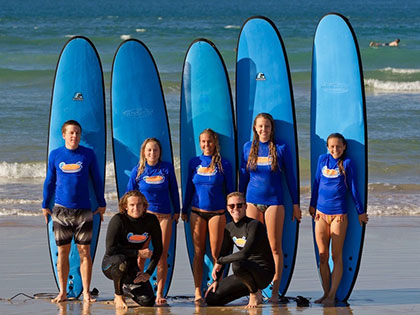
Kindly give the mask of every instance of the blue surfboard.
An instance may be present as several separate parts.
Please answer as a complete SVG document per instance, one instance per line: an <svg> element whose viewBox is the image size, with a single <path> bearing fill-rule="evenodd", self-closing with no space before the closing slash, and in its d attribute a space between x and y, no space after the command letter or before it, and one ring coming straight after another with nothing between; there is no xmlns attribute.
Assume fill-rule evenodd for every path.
<svg viewBox="0 0 420 315"><path fill-rule="evenodd" d="M65 45L58 60L53 87L50 111L48 146L48 155L53 150L64 145L64 141L62 137L61 128L64 122L71 119L79 122L82 126L81 145L93 149L96 155L102 182L104 183L106 155L106 133L105 102L103 76L102 68L98 53L92 43L86 37L76 36L69 40ZM70 268L67 287L67 293L68 297L78 298L83 291L80 270L80 259L76 245L73 239L69 256ZM58 288L57 263L58 251L54 237L52 220L49 216L48 230L48 240L51 260L55 278ZM101 223L99 213L93 216L93 229L91 245L91 256L93 261L95 256ZM92 211L96 210L98 205L91 180L89 186ZM52 210L54 203L54 199L49 206Z"/></svg>
<svg viewBox="0 0 420 315"><path fill-rule="evenodd" d="M205 128L212 128L218 135L222 157L228 160L232 166L232 179L235 183L236 165L235 132L232 99L228 75L221 55L213 43L205 39L196 39L190 46L185 57L183 69L181 95L180 130L180 150L182 189L184 198L188 172L188 164L190 159L201 154L199 142L199 135ZM211 275L213 264L209 244L207 239L206 252L204 259L203 277L201 289L203 293L213 281ZM184 227L189 258L192 270L194 252L190 222L185 222Z"/></svg>
<svg viewBox="0 0 420 315"><path fill-rule="evenodd" d="M287 144L292 156L293 165L288 166L293 168L298 193L299 191L299 172L297 134L294 101L289 67L285 47L279 32L273 22L266 17L256 16L248 19L242 27L237 45L236 80L236 95L237 145L239 156L242 156L243 147L246 142L252 140L253 119L260 113L265 112L271 114L275 122L275 140L281 143ZM299 226L296 220L292 221L293 206L284 175L281 182L284 190L285 214L282 243L284 264L279 292L283 296L287 290L291 280L295 264L298 241ZM272 297L271 285L264 290L264 296Z"/></svg>
<svg viewBox="0 0 420 315"><path fill-rule="evenodd" d="M311 109L311 177L313 182L319 156L327 152L326 141L329 134L339 132L347 139L347 149L346 156L352 159L357 171L357 185L362 203L366 210L367 202L367 142L366 109L362 65L356 36L348 20L339 14L332 13L324 16L320 21L316 30L313 46L312 74ZM343 302L349 298L356 280L360 264L364 238L365 226L361 227L358 221L358 215L349 193L346 201L348 212L348 227L343 252L343 276L335 298ZM317 264L319 269L319 256L314 237L314 244ZM333 266L331 258L330 265L331 271Z"/></svg>
<svg viewBox="0 0 420 315"><path fill-rule="evenodd" d="M121 43L114 57L111 78L111 110L113 150L116 182L119 199L124 195L131 172L134 166L138 164L141 145L146 138L155 137L160 141L162 148L162 160L173 163L173 156L169 125L165 101L161 83L157 67L151 53L144 43L134 39L130 39ZM172 228L172 236L167 258L168 266L168 271L163 294L167 295L171 282L174 268L176 239L176 225L174 221ZM153 289L157 291L157 267L150 279ZM145 265L147 269L148 260Z"/></svg>

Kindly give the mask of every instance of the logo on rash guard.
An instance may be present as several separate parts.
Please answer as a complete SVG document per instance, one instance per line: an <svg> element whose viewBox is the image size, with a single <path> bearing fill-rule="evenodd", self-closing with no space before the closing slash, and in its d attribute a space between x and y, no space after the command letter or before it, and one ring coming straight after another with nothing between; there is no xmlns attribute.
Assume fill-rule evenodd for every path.
<svg viewBox="0 0 420 315"><path fill-rule="evenodd" d="M266 157L258 157L257 161L257 165L260 166L266 166L271 165L272 160L270 155Z"/></svg>
<svg viewBox="0 0 420 315"><path fill-rule="evenodd" d="M134 234L131 232L127 234L127 240L131 243L141 243L145 242L148 238L149 234L146 232L140 235L136 234Z"/></svg>
<svg viewBox="0 0 420 315"><path fill-rule="evenodd" d="M198 175L207 176L214 176L216 173L216 168L202 167L204 166L200 165L197 168L197 173Z"/></svg>
<svg viewBox="0 0 420 315"><path fill-rule="evenodd" d="M241 237L243 238L238 238L234 236L232 239L237 246L243 248L245 246L246 242L247 241L246 236Z"/></svg>
<svg viewBox="0 0 420 315"><path fill-rule="evenodd" d="M341 175L340 174L339 168L332 169L328 169L327 165L322 168L322 173L324 177L331 178L337 178Z"/></svg>
<svg viewBox="0 0 420 315"><path fill-rule="evenodd" d="M156 175L158 176L146 176L142 179L148 184L160 184L164 182L165 181L165 177L160 175Z"/></svg>
<svg viewBox="0 0 420 315"><path fill-rule="evenodd" d="M80 161L72 164L67 164L64 162L59 163L59 168L65 173L76 173L81 171L83 167L81 162Z"/></svg>

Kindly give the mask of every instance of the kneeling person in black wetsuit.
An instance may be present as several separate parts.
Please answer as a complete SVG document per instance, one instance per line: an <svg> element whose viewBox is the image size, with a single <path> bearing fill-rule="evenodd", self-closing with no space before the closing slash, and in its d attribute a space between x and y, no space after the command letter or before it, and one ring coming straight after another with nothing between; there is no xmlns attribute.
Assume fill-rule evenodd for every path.
<svg viewBox="0 0 420 315"><path fill-rule="evenodd" d="M153 306L156 298L149 280L157 265L162 252L162 235L160 225L158 219L153 215L146 212L148 205L147 200L141 192L137 191L129 191L120 199L119 206L120 213L113 216L108 226L106 241L106 250L102 265L102 269L105 276L114 281L115 296L114 301L116 308L121 309L127 309L127 305L124 298L123 285L133 300L143 306ZM139 258L150 258L150 262L146 271L140 270L138 264ZM154 249L152 253L145 245L150 238Z"/></svg>
<svg viewBox="0 0 420 315"><path fill-rule="evenodd" d="M260 290L268 286L274 276L275 270L274 261L264 225L257 220L246 217L246 202L242 193L234 192L227 196L227 209L232 217L233 221L227 224L225 228L222 247L219 258L214 266L212 275L214 280L213 284L209 288L206 293L206 303L211 306L217 306L224 305L243 296L250 295L249 304L245 307L253 308L262 303L262 295ZM223 265L231 263L233 273L234 274L222 279L223 269ZM235 243L239 251L229 255Z"/></svg>

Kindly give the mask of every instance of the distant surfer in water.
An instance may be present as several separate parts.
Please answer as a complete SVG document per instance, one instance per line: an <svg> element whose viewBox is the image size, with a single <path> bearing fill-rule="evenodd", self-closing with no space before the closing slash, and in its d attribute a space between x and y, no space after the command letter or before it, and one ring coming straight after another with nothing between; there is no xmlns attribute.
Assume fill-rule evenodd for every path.
<svg viewBox="0 0 420 315"><path fill-rule="evenodd" d="M217 134L211 129L206 129L199 135L199 143L203 154L193 158L189 161L187 182L183 205L182 215L182 219L186 221L190 220L192 237L194 246L193 273L195 289L195 302L200 305L203 301L201 287L203 272L204 255L206 250L206 239L208 231L212 258L214 262L218 258L223 239L223 233L226 222L225 212L226 206L226 195L233 191L232 172L232 168L230 162L221 157ZM191 213L186 213L191 206Z"/></svg>
<svg viewBox="0 0 420 315"><path fill-rule="evenodd" d="M227 208L233 220L225 226L222 248L213 269L212 276L214 280L213 284L209 287L205 295L206 303L211 306L221 306L241 297L249 295L249 302L246 308L253 308L262 303L262 295L261 290L268 286L274 276L275 266L273 257L265 228L263 224L257 220L252 219L246 216L246 211L247 205L243 194L238 192L233 192L227 196ZM222 279L223 271L223 265L231 264L233 273L234 274ZM239 251L231 254L234 244Z"/></svg>
<svg viewBox="0 0 420 315"><path fill-rule="evenodd" d="M45 220L48 225L48 214L52 217L55 240L58 248L57 270L60 289L59 293L51 302L58 303L68 300L66 290L69 271L69 256L73 235L80 257L80 269L83 287L83 300L87 302L95 302L89 292L92 270L92 260L90 254L90 246L92 235L93 214L99 213L102 221L106 206L103 185L94 151L79 144L81 139L82 128L77 121L69 120L62 125L62 135L66 145L52 151L49 156L47 174L44 184L42 209ZM99 207L92 213L89 195L89 176L92 180L96 197ZM48 207L55 194L55 204L52 211Z"/></svg>
<svg viewBox="0 0 420 315"><path fill-rule="evenodd" d="M283 267L282 237L285 212L283 196L283 189L281 179L282 171L286 176L286 180L293 204L293 211L292 220L296 219L300 222L302 214L298 202L298 197L295 179L292 169L292 157L286 144L280 144L274 141L274 121L271 115L267 113L261 113L256 116L253 125L253 140L246 143L243 148L242 162L240 173L239 190L246 193L247 209L246 213L248 217L258 220L266 225L268 236L276 267L276 271L273 280L272 295L269 302L278 303L278 295L281 279Z"/></svg>
<svg viewBox="0 0 420 315"><path fill-rule="evenodd" d="M114 304L117 309L127 309L127 305L124 298L124 290L137 303L142 306L154 306L156 298L149 280L155 269L161 256L162 250L162 235L158 219L154 214L147 213L148 203L145 197L141 192L135 190L125 193L119 202L119 212L113 216L109 223L106 238L106 250L102 264L102 270L106 277L113 280L115 293ZM150 258L150 262L145 273L138 265L138 260L146 258ZM149 250L147 245L151 239L153 247L153 252Z"/></svg>
<svg viewBox="0 0 420 315"><path fill-rule="evenodd" d="M168 266L167 258L172 234L172 221L178 222L180 210L180 204L178 188L174 168L172 164L161 160L162 152L161 145L158 139L154 138L147 138L143 143L140 150L140 159L138 164L133 169L127 187L127 191L138 190L144 194L148 202L147 212L156 216L159 221L162 232L163 249L161 257L158 264L157 281L157 289L156 304L161 305L167 303L163 292L167 278ZM140 265L141 270L144 265L145 260L142 259Z"/></svg>
<svg viewBox="0 0 420 315"><path fill-rule="evenodd" d="M320 267L319 265L324 293L322 297L314 302L330 306L335 304L335 296L342 277L343 269L342 252L348 224L347 211L345 204L345 199L346 191L350 190L356 208L358 213L358 218L361 225L368 222L368 216L360 200L356 184L356 171L351 160L345 157L345 153L347 144L345 139L340 133L332 133L327 139L327 146L329 153L323 154L319 157L318 164L313 185L309 211L315 222L315 238L319 253ZM332 242L331 247L331 251L334 267L331 274L328 261L329 257L330 242Z"/></svg>
<svg viewBox="0 0 420 315"><path fill-rule="evenodd" d="M377 47L386 46L395 47L399 46L400 39L397 38L397 39L388 43L380 43L372 41L370 42L369 46L372 47Z"/></svg>

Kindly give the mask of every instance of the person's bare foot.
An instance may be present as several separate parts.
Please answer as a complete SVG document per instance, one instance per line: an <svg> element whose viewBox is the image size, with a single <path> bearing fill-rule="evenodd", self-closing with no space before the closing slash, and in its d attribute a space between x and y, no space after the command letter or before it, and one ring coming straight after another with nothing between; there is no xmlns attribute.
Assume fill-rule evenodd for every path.
<svg viewBox="0 0 420 315"><path fill-rule="evenodd" d="M318 304L322 304L323 302L327 297L327 296L325 293L322 297L314 301L314 303Z"/></svg>
<svg viewBox="0 0 420 315"><path fill-rule="evenodd" d="M91 296L90 292L83 292L83 301L85 302L92 303L96 302L96 299Z"/></svg>
<svg viewBox="0 0 420 315"><path fill-rule="evenodd" d="M260 290L258 290L256 294L257 294L257 303L259 304L263 304L263 300L262 291Z"/></svg>
<svg viewBox="0 0 420 315"><path fill-rule="evenodd" d="M127 310L128 308L127 304L126 304L124 296L115 294L114 300L115 308L121 310Z"/></svg>
<svg viewBox="0 0 420 315"><path fill-rule="evenodd" d="M167 304L167 301L161 294L157 294L156 297L156 305L163 305Z"/></svg>
<svg viewBox="0 0 420 315"><path fill-rule="evenodd" d="M326 306L335 306L335 297L326 297L322 302L323 305Z"/></svg>
<svg viewBox="0 0 420 315"><path fill-rule="evenodd" d="M256 308L258 305L258 293L250 293L249 299L249 303L248 304L245 308L247 309L252 308Z"/></svg>
<svg viewBox="0 0 420 315"><path fill-rule="evenodd" d="M201 296L196 296L194 300L194 304L197 306L203 306L205 305L204 300Z"/></svg>
<svg viewBox="0 0 420 315"><path fill-rule="evenodd" d="M65 292L60 292L55 298L51 300L51 303L60 303L66 301L67 301L67 293Z"/></svg>

